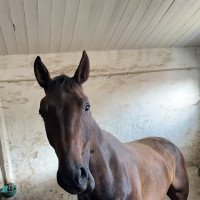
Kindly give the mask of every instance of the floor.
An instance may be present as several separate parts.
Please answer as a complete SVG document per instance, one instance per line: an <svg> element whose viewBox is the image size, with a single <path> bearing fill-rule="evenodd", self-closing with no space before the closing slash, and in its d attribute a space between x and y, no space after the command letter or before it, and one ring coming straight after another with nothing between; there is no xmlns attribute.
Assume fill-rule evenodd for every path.
<svg viewBox="0 0 200 200"><path fill-rule="evenodd" d="M188 200L200 200L200 178L198 175L198 168L196 167L188 167L187 169L189 177L190 187L190 191L189 195ZM51 200L60 199L76 200L76 197L65 193L62 193L63 190L58 187L57 188L60 190L61 190L61 193L55 190L52 190L52 193L50 197L49 195L47 196L45 195L41 197L37 197L36 198L37 194L35 194L32 196L27 197L26 200ZM20 198L16 197L10 199L16 200L20 200ZM2 198L0 195L0 200L4 200L6 198ZM166 199L164 200L168 200L170 199L166 197ZM56 188L57 187L55 187L52 188Z"/></svg>

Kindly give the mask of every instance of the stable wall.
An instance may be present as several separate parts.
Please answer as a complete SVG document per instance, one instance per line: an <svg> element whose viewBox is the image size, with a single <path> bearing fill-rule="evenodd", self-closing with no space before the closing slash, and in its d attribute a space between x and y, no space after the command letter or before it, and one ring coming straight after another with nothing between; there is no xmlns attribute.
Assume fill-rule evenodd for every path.
<svg viewBox="0 0 200 200"><path fill-rule="evenodd" d="M199 105L200 95L200 75L199 71L200 61L199 49L189 48L175 48L173 49L151 49L124 51L88 52L90 58L91 68L91 76L88 81L84 84L84 89L90 100L92 114L101 127L112 133L123 142L129 141L149 136L159 136L167 138L174 142L182 151L186 159L187 165L195 165L200 163L199 149L200 143L200 127L199 123L200 119ZM36 55L28 55L14 56L0 56L0 96L5 117L11 153L14 181L18 187L18 193L14 199L20 200L37 199L75 199L75 197L69 195L57 186L56 180L57 160L54 151L50 146L47 141L42 120L38 113L40 100L44 95L43 90L38 86L33 73L33 63ZM72 75L79 62L81 55L80 51L75 53L55 54L40 55L42 59L53 76L62 73Z"/></svg>

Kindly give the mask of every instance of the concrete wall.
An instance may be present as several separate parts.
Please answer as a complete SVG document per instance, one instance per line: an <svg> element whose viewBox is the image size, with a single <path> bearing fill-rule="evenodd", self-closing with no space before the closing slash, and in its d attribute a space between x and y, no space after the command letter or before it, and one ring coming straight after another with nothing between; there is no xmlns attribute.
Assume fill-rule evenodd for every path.
<svg viewBox="0 0 200 200"><path fill-rule="evenodd" d="M200 120L199 105L200 95L200 75L199 70L200 62L199 49L186 48L184 49L155 49L123 51L93 52L88 52L91 63L91 76L88 82L84 86L85 92L89 97L93 116L103 129L108 130L124 142L148 136L159 136L168 138L181 148L187 161L188 165L198 164L200 160L199 156L200 132L199 122ZM76 198L64 192L58 187L55 179L57 167L57 159L53 150L49 145L46 137L42 120L38 113L40 99L44 96L44 93L35 80L33 73L33 61L37 55L23 55L19 56L4 56L0 57L0 98L2 98L3 110L6 119L6 123L11 153L14 180L18 187L18 193L14 199L20 200L37 199L74 199ZM41 55L43 61L50 70L52 75L56 75L62 73L72 75L81 57L81 52L75 53Z"/></svg>

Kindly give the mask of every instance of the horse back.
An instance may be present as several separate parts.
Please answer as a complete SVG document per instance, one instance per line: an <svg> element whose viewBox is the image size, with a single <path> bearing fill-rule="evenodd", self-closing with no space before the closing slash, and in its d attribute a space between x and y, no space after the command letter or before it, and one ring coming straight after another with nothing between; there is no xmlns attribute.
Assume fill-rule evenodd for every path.
<svg viewBox="0 0 200 200"><path fill-rule="evenodd" d="M171 173L175 173L176 168L177 168L177 165L185 165L185 162L182 154L178 147L170 141L164 138L158 137L148 137L143 139L142 139L134 141L135 142L126 143L128 146L134 148L138 144L142 145L144 149L147 147L147 151L148 151L146 155L151 152L149 152L148 149L149 148L155 152L155 155L153 156L159 156L163 161ZM178 166L178 167L182 167L180 166Z"/></svg>
<svg viewBox="0 0 200 200"><path fill-rule="evenodd" d="M160 156L162 156L165 161L171 160L171 159L176 162L181 160L184 161L184 159L182 153L178 147L170 141L164 138L158 137L149 137L139 140L134 141L137 143L139 143L145 145L151 148L157 152ZM185 164L184 162L183 164Z"/></svg>

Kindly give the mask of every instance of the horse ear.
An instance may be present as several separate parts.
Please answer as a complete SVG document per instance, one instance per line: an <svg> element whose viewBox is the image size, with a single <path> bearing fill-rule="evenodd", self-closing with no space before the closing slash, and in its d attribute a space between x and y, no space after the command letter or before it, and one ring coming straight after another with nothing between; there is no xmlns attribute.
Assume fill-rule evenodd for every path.
<svg viewBox="0 0 200 200"><path fill-rule="evenodd" d="M79 85L83 85L81 84L83 83L88 79L89 75L90 65L88 56L85 50L84 50L82 54L82 58L81 59L78 67L75 73L73 78L74 78Z"/></svg>
<svg viewBox="0 0 200 200"><path fill-rule="evenodd" d="M38 55L37 58L35 60L34 64L34 68L35 76L39 84L39 85L45 89L46 89L46 88L48 85L51 79L48 71L44 64L42 62L40 57Z"/></svg>

